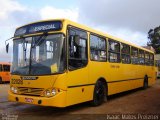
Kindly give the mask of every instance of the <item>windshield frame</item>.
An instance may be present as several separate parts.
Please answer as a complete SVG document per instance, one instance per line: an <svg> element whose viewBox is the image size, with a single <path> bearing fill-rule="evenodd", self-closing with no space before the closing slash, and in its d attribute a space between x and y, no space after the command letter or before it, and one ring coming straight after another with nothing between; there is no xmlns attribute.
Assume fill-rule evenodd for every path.
<svg viewBox="0 0 160 120"><path fill-rule="evenodd" d="M63 40L62 53L63 54L62 58L64 63L64 67L63 71L54 73L47 74L43 74L39 75L41 74L36 75L30 74L31 73L25 74L21 74L13 73L11 68L11 74L13 75L28 76L40 76L53 75L62 74L66 72L67 70L67 53L65 52L67 48L66 47L66 35L62 32L57 32L55 33L48 33L47 36L50 35L54 35L61 34L63 36ZM43 32L42 34L32 34L28 35L20 36L13 38L13 42L20 39L24 39L28 37L30 37L43 36ZM33 65L29 64L29 68L32 68L32 66ZM30 51L32 48L33 47L30 47ZM29 59L30 61L31 57L31 55ZM13 58L12 60L12 65L13 63Z"/></svg>

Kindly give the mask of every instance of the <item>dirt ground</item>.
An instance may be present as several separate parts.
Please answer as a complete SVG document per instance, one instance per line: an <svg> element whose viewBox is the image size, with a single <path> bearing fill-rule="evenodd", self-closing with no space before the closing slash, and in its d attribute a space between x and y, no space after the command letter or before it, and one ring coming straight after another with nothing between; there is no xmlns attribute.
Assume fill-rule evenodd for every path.
<svg viewBox="0 0 160 120"><path fill-rule="evenodd" d="M5 120L8 118L7 120L22 120L29 120L27 119L34 120L39 120L43 119L50 120L50 119L59 120L63 119L64 120L68 119L75 120L79 120L84 119L82 120L93 119L99 120L116 119L135 119L133 120L142 119L148 119L148 118L156 120L160 119L160 80L157 80L156 84L152 86L145 90L141 89L138 89L123 93L114 95L109 97L107 102L97 107L91 107L88 103L84 103L72 106L65 108L60 108L46 107L31 105L13 102L9 102L7 99L7 92L9 88L9 84L1 84L0 87L0 119Z"/></svg>

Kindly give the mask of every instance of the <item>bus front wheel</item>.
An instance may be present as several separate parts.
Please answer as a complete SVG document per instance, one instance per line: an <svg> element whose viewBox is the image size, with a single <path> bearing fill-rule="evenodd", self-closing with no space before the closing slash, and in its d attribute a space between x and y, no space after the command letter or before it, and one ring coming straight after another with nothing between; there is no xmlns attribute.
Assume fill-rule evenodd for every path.
<svg viewBox="0 0 160 120"><path fill-rule="evenodd" d="M107 97L106 99L106 88L105 84L101 81L97 81L96 85L95 86L93 96L93 100L91 102L92 105L95 106L101 105L105 100L106 102Z"/></svg>

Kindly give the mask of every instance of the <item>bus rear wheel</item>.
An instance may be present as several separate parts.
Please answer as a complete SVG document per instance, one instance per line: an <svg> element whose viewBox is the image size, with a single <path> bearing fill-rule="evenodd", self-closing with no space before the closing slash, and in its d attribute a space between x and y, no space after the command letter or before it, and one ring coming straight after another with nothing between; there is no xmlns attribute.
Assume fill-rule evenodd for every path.
<svg viewBox="0 0 160 120"><path fill-rule="evenodd" d="M95 106L101 105L105 100L106 102L107 97L106 99L106 88L105 84L101 81L97 81L97 82L94 89L93 100L91 102L92 105Z"/></svg>
<svg viewBox="0 0 160 120"><path fill-rule="evenodd" d="M145 76L143 85L143 89L147 89L148 87L148 78L149 77Z"/></svg>

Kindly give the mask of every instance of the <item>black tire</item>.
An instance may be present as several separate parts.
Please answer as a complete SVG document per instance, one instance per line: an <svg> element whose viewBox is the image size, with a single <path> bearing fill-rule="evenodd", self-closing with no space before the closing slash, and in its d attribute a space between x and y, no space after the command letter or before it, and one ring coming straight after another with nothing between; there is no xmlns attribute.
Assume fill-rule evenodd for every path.
<svg viewBox="0 0 160 120"><path fill-rule="evenodd" d="M91 102L92 106L96 106L100 105L105 101L107 100L107 96L106 91L107 93L106 88L106 87L104 83L100 81L97 81L97 82L95 86L93 96L93 100Z"/></svg>
<svg viewBox="0 0 160 120"><path fill-rule="evenodd" d="M143 85L143 89L147 89L148 87L148 78L149 77L145 76Z"/></svg>

